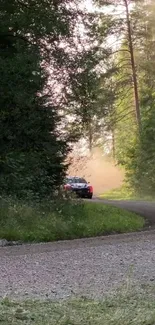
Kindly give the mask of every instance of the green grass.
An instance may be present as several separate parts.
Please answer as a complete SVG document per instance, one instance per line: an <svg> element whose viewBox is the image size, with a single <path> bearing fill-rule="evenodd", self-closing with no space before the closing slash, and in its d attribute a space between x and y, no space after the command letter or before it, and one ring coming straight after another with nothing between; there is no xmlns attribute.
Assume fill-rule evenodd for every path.
<svg viewBox="0 0 155 325"><path fill-rule="evenodd" d="M150 201L155 201L155 199L150 195L140 196L136 194L129 188L125 186L121 186L123 187L113 189L104 193L99 196L104 199L115 200L133 200Z"/></svg>
<svg viewBox="0 0 155 325"><path fill-rule="evenodd" d="M97 301L86 299L72 299L58 302L44 301L38 301L12 302L7 299L2 300L0 303L0 324L3 325L74 325L155 325L155 287L146 287L145 289L141 289L135 290L136 289L123 290L119 293L116 294L101 301Z"/></svg>
<svg viewBox="0 0 155 325"><path fill-rule="evenodd" d="M143 218L132 213L118 208L104 205L101 203L85 202L73 200L66 201L64 200L57 202L45 202L41 204L27 204L10 200L1 199L0 202L1 209L0 210L0 238L4 238L8 240L20 240L26 242L44 242L60 240L71 239L86 237L98 236L107 234L128 232L141 230L145 223Z"/></svg>

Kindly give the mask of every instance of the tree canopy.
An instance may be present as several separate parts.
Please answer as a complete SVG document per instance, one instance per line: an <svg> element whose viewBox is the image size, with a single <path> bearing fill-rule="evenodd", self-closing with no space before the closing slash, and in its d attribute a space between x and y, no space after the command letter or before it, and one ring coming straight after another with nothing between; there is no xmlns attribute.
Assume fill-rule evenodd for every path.
<svg viewBox="0 0 155 325"><path fill-rule="evenodd" d="M61 185L67 169L65 162L72 143L81 138L86 138L90 151L93 147L99 145L103 147L107 138L111 137L112 145L112 151L116 161L125 167L128 181L136 191L140 191L143 182L143 192L155 191L154 164L154 134L155 80L154 76L155 66L155 46L154 33L155 29L154 16L155 9L153 0L143 1L134 0L130 1L122 0L118 8L118 1L94 1L95 8L93 13L81 8L79 1L61 0L12 0L8 2L0 0L0 75L1 79L0 94L0 191L5 194L16 195L22 197L34 195L41 197L47 196Z"/></svg>

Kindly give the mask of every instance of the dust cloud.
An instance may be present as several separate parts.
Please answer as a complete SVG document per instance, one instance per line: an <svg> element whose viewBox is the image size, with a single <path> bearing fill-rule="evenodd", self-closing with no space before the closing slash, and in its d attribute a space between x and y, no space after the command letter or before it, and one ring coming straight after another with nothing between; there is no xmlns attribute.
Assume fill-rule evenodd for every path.
<svg viewBox="0 0 155 325"><path fill-rule="evenodd" d="M109 190L120 187L123 183L124 175L123 171L118 168L110 158L108 159L104 157L99 149L95 149L91 157L80 157L74 158L68 172L68 175L72 176L76 176L85 177L87 181L89 181L94 188L94 194L97 195L101 194Z"/></svg>

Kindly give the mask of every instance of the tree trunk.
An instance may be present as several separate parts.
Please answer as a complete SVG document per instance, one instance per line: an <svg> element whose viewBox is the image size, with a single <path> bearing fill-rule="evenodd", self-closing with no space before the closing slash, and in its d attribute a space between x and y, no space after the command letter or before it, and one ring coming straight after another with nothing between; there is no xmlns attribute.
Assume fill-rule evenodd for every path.
<svg viewBox="0 0 155 325"><path fill-rule="evenodd" d="M89 133L88 137L89 149L90 153L92 153L93 145L93 138L92 129L90 125L89 127Z"/></svg>
<svg viewBox="0 0 155 325"><path fill-rule="evenodd" d="M124 0L125 7L126 11L126 17L128 33L129 46L131 63L133 80L134 91L135 105L135 109L137 124L140 132L141 126L141 118L139 102L139 98L138 85L137 78L135 61L133 44L132 37L132 31L130 18L129 7L129 2L128 0Z"/></svg>
<svg viewBox="0 0 155 325"><path fill-rule="evenodd" d="M114 127L112 130L112 153L113 159L115 162L115 136Z"/></svg>

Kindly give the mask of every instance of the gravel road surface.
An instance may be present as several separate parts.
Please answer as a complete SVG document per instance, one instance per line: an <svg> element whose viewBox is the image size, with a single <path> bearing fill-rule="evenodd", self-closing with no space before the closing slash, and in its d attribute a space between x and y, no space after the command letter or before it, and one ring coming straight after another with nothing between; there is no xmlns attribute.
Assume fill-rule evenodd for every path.
<svg viewBox="0 0 155 325"><path fill-rule="evenodd" d="M86 239L45 244L27 245L0 248L0 297L23 298L47 298L55 299L66 298L72 295L81 295L98 298L116 288L130 276L131 281L137 283L152 283L155 279L155 230L140 233L103 237L91 239Z"/></svg>

